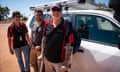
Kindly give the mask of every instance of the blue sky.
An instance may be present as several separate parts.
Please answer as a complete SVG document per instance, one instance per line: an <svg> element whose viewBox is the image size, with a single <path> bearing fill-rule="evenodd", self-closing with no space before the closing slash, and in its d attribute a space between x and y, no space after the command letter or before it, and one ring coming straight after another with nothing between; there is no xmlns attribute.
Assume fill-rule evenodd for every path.
<svg viewBox="0 0 120 72"><path fill-rule="evenodd" d="M23 15L28 16L33 12L29 10L29 7L33 5L40 4L48 2L56 1L58 0L0 0L0 5L3 6L8 6L10 10L10 15L8 16L11 16L11 13L14 11L20 11ZM108 1L110 0L95 0L96 3L101 2L106 3L104 4L108 4Z"/></svg>

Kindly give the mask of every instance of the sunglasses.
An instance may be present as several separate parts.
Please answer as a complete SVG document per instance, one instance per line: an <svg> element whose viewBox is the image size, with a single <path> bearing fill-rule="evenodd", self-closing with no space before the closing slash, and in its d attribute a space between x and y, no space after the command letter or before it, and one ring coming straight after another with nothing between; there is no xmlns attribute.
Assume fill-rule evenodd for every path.
<svg viewBox="0 0 120 72"><path fill-rule="evenodd" d="M34 16L44 16L41 14L37 14Z"/></svg>
<svg viewBox="0 0 120 72"><path fill-rule="evenodd" d="M14 16L17 18L21 18L21 16Z"/></svg>
<svg viewBox="0 0 120 72"><path fill-rule="evenodd" d="M62 10L58 8L52 8L53 13L54 11L61 12Z"/></svg>

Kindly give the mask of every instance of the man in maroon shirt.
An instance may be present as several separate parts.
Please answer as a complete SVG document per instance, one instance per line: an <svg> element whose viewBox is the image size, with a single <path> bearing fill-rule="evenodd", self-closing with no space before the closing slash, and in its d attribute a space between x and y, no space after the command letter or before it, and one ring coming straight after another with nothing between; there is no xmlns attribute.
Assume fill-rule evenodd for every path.
<svg viewBox="0 0 120 72"><path fill-rule="evenodd" d="M9 50L12 55L15 53L17 59L20 69L21 72L30 72L30 59L29 56L30 58L29 54L30 56L29 50L28 43L30 43L29 36L28 35L28 31L25 24L20 21L21 16L20 12L16 11L14 13L13 11L12 19L13 17L13 22L8 28L7 34L8 40ZM22 56L22 51L24 56L25 62L25 64L24 64Z"/></svg>

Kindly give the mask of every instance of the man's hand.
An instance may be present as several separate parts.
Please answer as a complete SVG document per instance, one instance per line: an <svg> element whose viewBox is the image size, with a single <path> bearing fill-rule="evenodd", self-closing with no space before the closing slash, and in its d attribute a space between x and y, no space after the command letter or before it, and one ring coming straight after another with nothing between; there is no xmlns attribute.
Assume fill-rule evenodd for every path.
<svg viewBox="0 0 120 72"><path fill-rule="evenodd" d="M61 71L62 72L68 72L69 67L68 63L69 65L68 60L65 60L63 63L63 64L60 69Z"/></svg>
<svg viewBox="0 0 120 72"><path fill-rule="evenodd" d="M33 49L32 48L34 47L32 43L30 42L28 42L29 48Z"/></svg>
<svg viewBox="0 0 120 72"><path fill-rule="evenodd" d="M40 50L40 46L35 46L35 50L37 51Z"/></svg>
<svg viewBox="0 0 120 72"><path fill-rule="evenodd" d="M42 53L39 57L38 55L38 60L41 61L43 60L43 56Z"/></svg>
<svg viewBox="0 0 120 72"><path fill-rule="evenodd" d="M60 71L63 72L68 72L68 70L67 66L61 66Z"/></svg>

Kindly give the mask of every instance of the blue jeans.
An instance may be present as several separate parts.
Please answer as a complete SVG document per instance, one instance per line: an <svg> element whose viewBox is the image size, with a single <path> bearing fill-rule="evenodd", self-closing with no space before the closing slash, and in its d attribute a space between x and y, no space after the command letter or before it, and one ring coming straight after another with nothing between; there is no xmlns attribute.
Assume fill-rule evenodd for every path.
<svg viewBox="0 0 120 72"><path fill-rule="evenodd" d="M25 46L18 48L13 49L15 50L15 53L17 60L18 61L21 72L30 72L30 53L28 45L25 45ZM23 53L25 62L24 62L23 63L22 51ZM25 65L23 64L25 63Z"/></svg>

